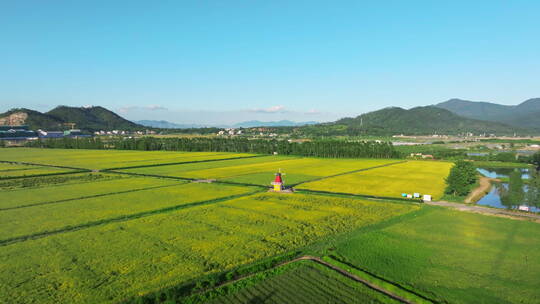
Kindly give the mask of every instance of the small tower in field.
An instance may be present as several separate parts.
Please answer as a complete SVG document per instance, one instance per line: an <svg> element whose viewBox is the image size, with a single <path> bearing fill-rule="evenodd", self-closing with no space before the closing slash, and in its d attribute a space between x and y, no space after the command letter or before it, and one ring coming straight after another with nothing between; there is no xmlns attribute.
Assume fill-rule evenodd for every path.
<svg viewBox="0 0 540 304"><path fill-rule="evenodd" d="M283 181L281 172L279 172L274 175L276 176L274 182L272 182L273 188L274 191L279 192L280 192L284 190L284 183Z"/></svg>

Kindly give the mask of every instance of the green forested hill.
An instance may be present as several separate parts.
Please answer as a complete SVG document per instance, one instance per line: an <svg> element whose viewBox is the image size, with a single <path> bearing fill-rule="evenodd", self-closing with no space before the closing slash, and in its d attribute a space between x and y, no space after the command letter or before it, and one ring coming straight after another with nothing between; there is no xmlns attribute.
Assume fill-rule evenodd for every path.
<svg viewBox="0 0 540 304"><path fill-rule="evenodd" d="M522 128L530 128L540 130L540 98L533 98L525 101L518 105L502 105L493 103L462 100L458 99L452 99L442 103L437 104L436 107L446 109L458 115L470 118L488 121L499 122Z"/></svg>
<svg viewBox="0 0 540 304"><path fill-rule="evenodd" d="M304 132L309 134L328 135L361 135L365 134L378 135L405 134L457 134L471 132L477 134L483 133L492 134L527 134L532 131L510 126L500 123L477 120L459 116L447 110L431 106L419 107L408 110L396 107L388 108L364 114L354 118L344 118L332 123L322 124L303 128Z"/></svg>
<svg viewBox="0 0 540 304"><path fill-rule="evenodd" d="M26 125L33 129L58 130L68 129L70 127L65 123L75 123L75 128L87 131L108 130L118 129L119 130L141 130L146 128L127 120L114 113L102 107L76 107L60 106L48 112L44 113L23 108L13 109L0 115L0 123L7 125Z"/></svg>
<svg viewBox="0 0 540 304"><path fill-rule="evenodd" d="M124 130L143 129L145 128L123 118L111 111L99 106L93 107L76 107L60 106L46 113L47 114L60 120L67 122L76 123L77 128L89 130L108 130L115 129Z"/></svg>
<svg viewBox="0 0 540 304"><path fill-rule="evenodd" d="M63 127L63 121L49 115L36 111L24 108L15 108L4 113L0 114L0 125L27 125L30 129L34 129L61 130Z"/></svg>

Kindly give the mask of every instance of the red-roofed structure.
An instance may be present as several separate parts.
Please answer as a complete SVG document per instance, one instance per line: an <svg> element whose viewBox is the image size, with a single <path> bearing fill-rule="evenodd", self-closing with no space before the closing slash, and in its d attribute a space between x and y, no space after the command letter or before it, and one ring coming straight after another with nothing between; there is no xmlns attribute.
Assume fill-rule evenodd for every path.
<svg viewBox="0 0 540 304"><path fill-rule="evenodd" d="M272 184L274 187L274 191L280 192L281 191L284 189L282 176L283 175L279 172L275 174L276 176L274 182L272 182Z"/></svg>

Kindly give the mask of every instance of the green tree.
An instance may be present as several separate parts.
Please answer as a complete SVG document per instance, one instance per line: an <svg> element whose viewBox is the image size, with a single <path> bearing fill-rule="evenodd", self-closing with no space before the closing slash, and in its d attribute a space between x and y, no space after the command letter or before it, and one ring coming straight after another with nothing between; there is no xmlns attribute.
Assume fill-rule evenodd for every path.
<svg viewBox="0 0 540 304"><path fill-rule="evenodd" d="M457 196L462 196L467 195L470 191L472 187L476 182L477 173L474 165L470 162L459 160L455 164L450 171L449 175L446 180L447 186L445 193Z"/></svg>
<svg viewBox="0 0 540 304"><path fill-rule="evenodd" d="M513 170L513 171L509 176L508 190L502 184L499 188L500 195L501 199L501 203L508 208L511 208L520 205L524 202L525 198L525 193L523 189L523 184L522 175L521 171L517 170Z"/></svg>
<svg viewBox="0 0 540 304"><path fill-rule="evenodd" d="M540 168L540 152L536 152L532 157L531 159L531 163L535 165L538 168Z"/></svg>

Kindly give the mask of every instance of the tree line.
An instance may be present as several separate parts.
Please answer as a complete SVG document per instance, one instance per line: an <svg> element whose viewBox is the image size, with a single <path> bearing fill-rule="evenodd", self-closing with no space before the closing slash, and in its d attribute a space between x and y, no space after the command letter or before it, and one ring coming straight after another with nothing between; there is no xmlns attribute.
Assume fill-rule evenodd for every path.
<svg viewBox="0 0 540 304"><path fill-rule="evenodd" d="M157 138L153 137L131 138L112 138L103 140L98 137L92 138L69 138L40 140L29 142L27 146L34 147L76 149L107 149L130 150L159 151L217 152L230 152L264 154L294 155L333 158L400 158L402 154L395 150L391 143L368 141L356 141L320 140L304 142L291 142L284 140L273 140L238 138L211 138L205 137L183 138Z"/></svg>

